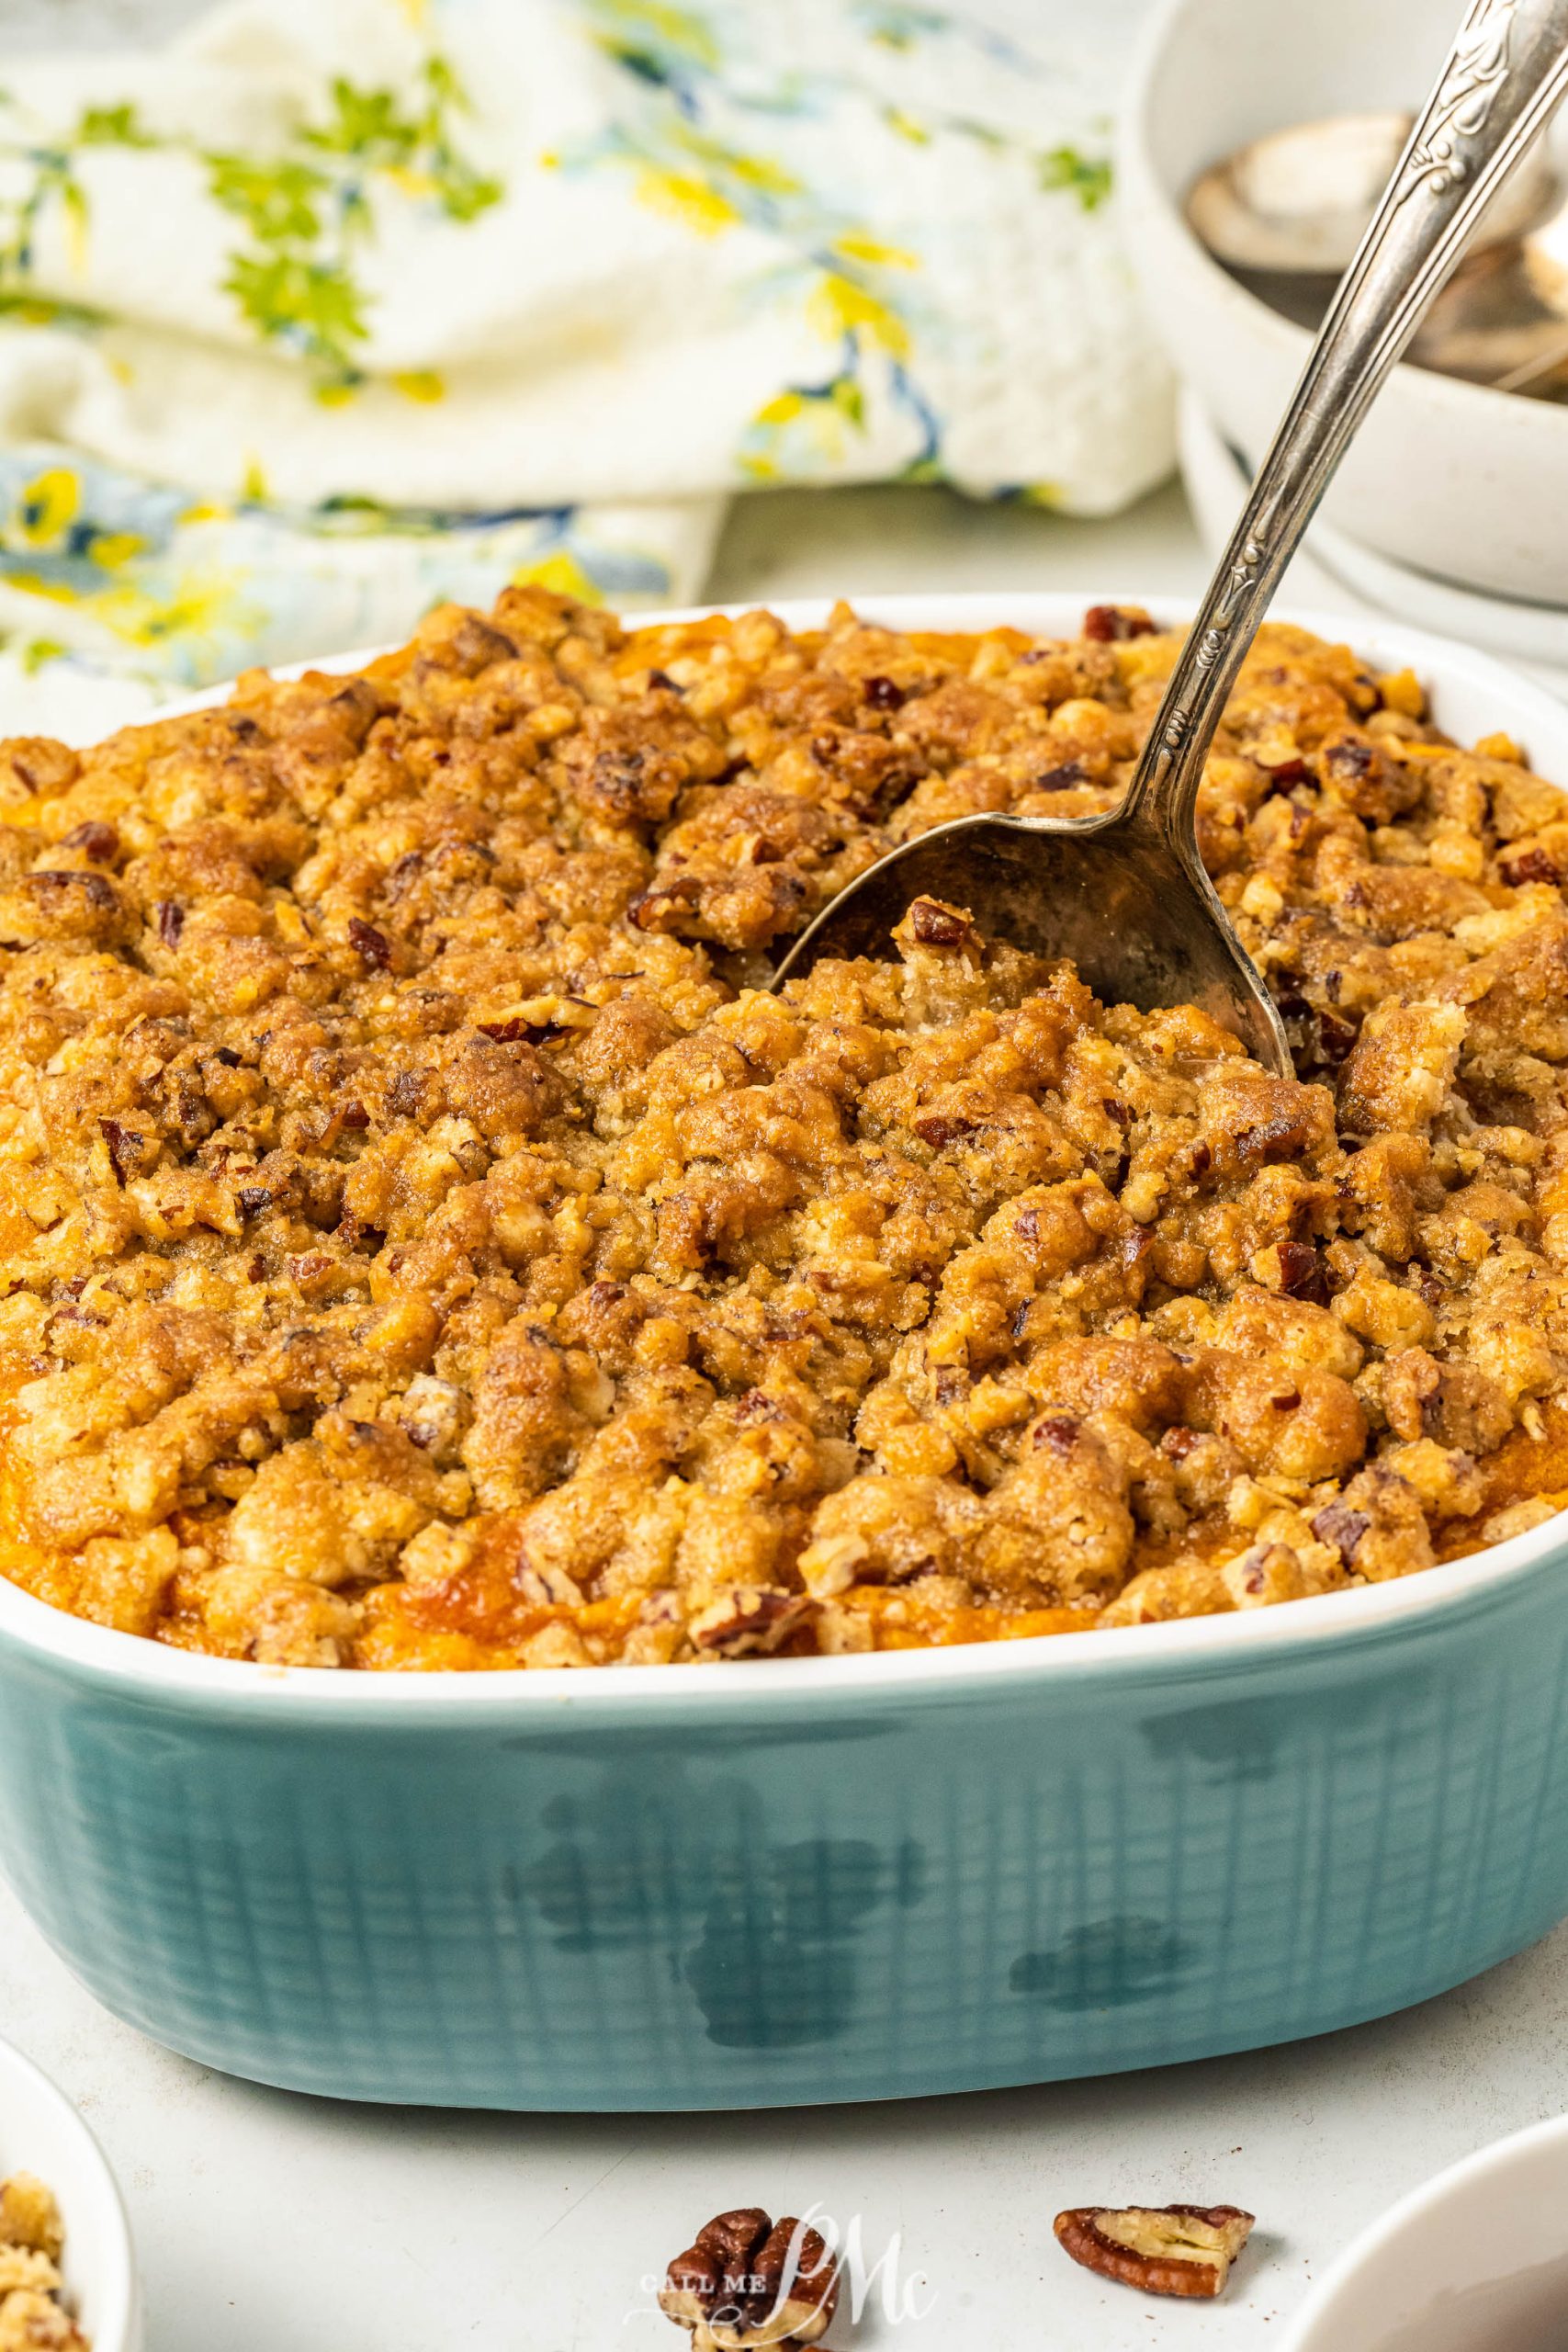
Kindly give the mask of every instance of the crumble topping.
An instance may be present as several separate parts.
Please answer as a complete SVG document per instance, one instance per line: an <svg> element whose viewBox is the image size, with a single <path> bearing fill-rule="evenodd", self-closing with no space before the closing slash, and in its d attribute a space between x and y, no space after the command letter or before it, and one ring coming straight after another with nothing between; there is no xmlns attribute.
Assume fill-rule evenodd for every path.
<svg viewBox="0 0 1568 2352"><path fill-rule="evenodd" d="M32 2175L19 2171L0 2182L0 2352L90 2352L89 2344L71 2317L60 2267L65 2236L57 2201L51 2190Z"/></svg>
<svg viewBox="0 0 1568 2352"><path fill-rule="evenodd" d="M1077 815L1121 794L1179 643L1139 613L1095 607L1078 640L895 633L839 609L824 632L794 637L767 614L637 630L534 589L508 591L489 617L448 606L363 676L245 677L225 707L127 730L84 755L41 740L0 744L0 1566L42 1599L122 1630L233 1657L372 1668L643 1663L971 1641L1252 1607L1407 1573L1548 1516L1568 1476L1556 1401L1568 1375L1568 801L1503 737L1461 751L1427 722L1421 688L1287 626L1266 626L1233 695L1199 806L1204 858L1288 1022L1299 1079L1271 1078L1199 1012L1101 1007L1073 975L978 935L964 909L917 901L881 960L821 965L778 1000L759 991L770 955L894 840L978 808Z"/></svg>

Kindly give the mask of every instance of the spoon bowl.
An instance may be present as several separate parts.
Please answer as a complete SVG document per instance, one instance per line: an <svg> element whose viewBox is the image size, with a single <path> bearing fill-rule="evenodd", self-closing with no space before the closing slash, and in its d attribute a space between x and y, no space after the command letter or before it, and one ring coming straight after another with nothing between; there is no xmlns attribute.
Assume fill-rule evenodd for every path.
<svg viewBox="0 0 1568 2352"><path fill-rule="evenodd" d="M796 940L776 971L775 988L806 970L822 954L846 957L884 954L892 929L919 899L981 911L981 927L1029 950L1070 959L1101 999L1141 1006L1194 1003L1238 1036L1251 1057L1281 1076L1291 1073L1289 1049L1280 1017L1257 968L1240 946L1195 853L1191 866L1173 856L1168 843L1147 822L1126 823L1116 812L1057 822L978 815L941 825L892 851L821 914Z"/></svg>

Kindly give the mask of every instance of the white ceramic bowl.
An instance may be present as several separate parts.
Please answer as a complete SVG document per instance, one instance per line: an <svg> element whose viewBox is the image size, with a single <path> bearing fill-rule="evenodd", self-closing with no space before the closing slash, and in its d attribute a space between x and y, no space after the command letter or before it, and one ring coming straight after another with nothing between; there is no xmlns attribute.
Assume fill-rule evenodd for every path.
<svg viewBox="0 0 1568 2352"><path fill-rule="evenodd" d="M1298 2314L1278 2352L1560 2352L1568 2342L1568 2120L1565 2116L1521 2132L1467 2158L1404 2199L1354 2243Z"/></svg>
<svg viewBox="0 0 1568 2352"><path fill-rule="evenodd" d="M1341 632L1352 640L1379 616L1395 617L1474 647L1499 653L1561 695L1568 695L1568 610L1461 587L1377 552L1319 518L1313 523L1303 550L1293 559L1281 589L1288 601L1339 611ZM1247 489L1247 469L1189 389L1180 395L1179 447L1183 482L1206 549L1215 560L1228 538Z"/></svg>
<svg viewBox="0 0 1568 2352"><path fill-rule="evenodd" d="M1119 164L1126 232L1152 314L1176 366L1231 443L1258 463L1309 350L1310 337L1237 285L1205 252L1184 220L1181 199L1200 169L1246 141L1271 129L1340 111L1417 105L1430 85L1461 14L1457 0L1166 0L1150 28L1122 126ZM1382 391L1331 489L1324 510L1335 527L1387 556L1450 580L1541 603L1568 603L1568 538L1559 520L1568 502L1568 411L1401 366Z"/></svg>
<svg viewBox="0 0 1568 2352"><path fill-rule="evenodd" d="M31 2172L49 2186L58 2199L66 2233L62 2267L72 2310L96 2352L140 2352L141 2342L139 2288L130 2229L116 2180L95 2137L70 2101L41 2071L8 2043L0 2041L0 2179L17 2171Z"/></svg>

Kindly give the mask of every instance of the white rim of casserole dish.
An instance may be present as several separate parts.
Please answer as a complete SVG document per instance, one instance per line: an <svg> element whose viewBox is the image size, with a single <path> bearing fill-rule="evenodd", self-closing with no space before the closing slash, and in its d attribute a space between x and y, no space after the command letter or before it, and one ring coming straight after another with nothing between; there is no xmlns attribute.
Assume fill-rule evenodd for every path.
<svg viewBox="0 0 1568 2352"><path fill-rule="evenodd" d="M117 1684L189 1699L254 1700L259 1703L446 1713L485 1703L571 1709L597 1700L621 1705L676 1704L700 1693L710 1709L725 1694L750 1712L759 1697L759 1678L789 1697L951 1690L975 1683L1032 1681L1043 1675L1205 1669L1220 1674L1259 1654L1393 1635L1404 1626L1476 1604L1484 1594L1525 1577L1568 1540L1568 1511L1483 1551L1389 1582L1247 1611L1082 1634L1029 1636L920 1649L658 1666L378 1671L265 1665L179 1650L148 1637L107 1628L52 1607L0 1575L0 1638ZM1441 704L1444 684L1466 687L1506 707L1508 729L1552 739L1551 764L1568 775L1568 707L1486 654L1403 625L1288 606L1269 616L1337 642L1349 640L1380 669L1413 668ZM1035 635L1074 633L1087 601L1140 605L1179 622L1191 597L1098 590L1082 592L932 592L846 596L862 618L901 629L976 633L1010 627ZM278 666L272 674L288 680L313 671L352 673L393 649L382 647ZM837 598L784 598L765 607L793 630L821 628ZM639 628L756 609L743 603L627 616ZM223 704L232 682L158 707L151 722Z"/></svg>

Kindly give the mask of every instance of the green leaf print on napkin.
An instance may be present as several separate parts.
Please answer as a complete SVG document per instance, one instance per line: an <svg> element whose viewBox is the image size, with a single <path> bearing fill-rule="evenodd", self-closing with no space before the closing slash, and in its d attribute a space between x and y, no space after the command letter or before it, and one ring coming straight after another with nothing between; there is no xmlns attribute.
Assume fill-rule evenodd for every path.
<svg viewBox="0 0 1568 2352"><path fill-rule="evenodd" d="M297 130L280 153L268 154L211 151L188 139L153 135L130 102L85 108L72 138L52 148L0 140L0 155L28 166L32 176L0 212L0 301L16 299L31 272L36 227L51 206L59 205L77 236L88 232L88 202L73 164L82 148L113 146L185 152L202 164L213 201L242 224L247 243L232 252L222 285L258 337L290 348L313 368L318 397L332 402L349 397L366 379L356 354L368 336L367 296L354 274L354 253L377 236L376 202L391 190L405 199L428 200L452 223L467 224L502 198L502 182L480 172L459 152L453 126L469 104L451 63L432 51L412 93L360 86L339 75L329 85L325 119ZM397 382L416 400L439 396L437 379L423 375Z"/></svg>

